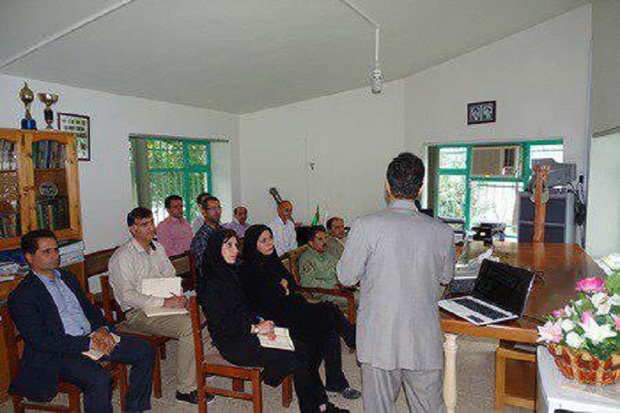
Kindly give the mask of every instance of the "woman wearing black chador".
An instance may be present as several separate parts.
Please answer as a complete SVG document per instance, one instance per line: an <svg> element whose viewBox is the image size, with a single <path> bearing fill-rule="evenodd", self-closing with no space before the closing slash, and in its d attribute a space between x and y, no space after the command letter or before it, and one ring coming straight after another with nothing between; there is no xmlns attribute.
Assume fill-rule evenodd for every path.
<svg viewBox="0 0 620 413"><path fill-rule="evenodd" d="M301 413L332 412L346 412L329 403L318 372L319 360L311 359L306 350L307 346L302 341L294 339L295 351L290 351L264 348L260 346L257 335L273 335L274 322L261 320L249 308L241 288L235 263L238 255L238 241L234 231L226 230L210 235L202 261L204 278L197 287L197 298L206 316L208 330L215 345L224 359L234 364L242 366L255 366L263 368L264 382L271 386L278 386L286 376L293 374L295 387L299 402Z"/></svg>
<svg viewBox="0 0 620 413"><path fill-rule="evenodd" d="M273 238L271 229L264 225L253 225L246 231L244 239L244 261L241 267L241 281L246 296L250 303L250 308L257 314L266 319L272 320L276 325L289 328L292 336L307 343L313 356L325 360L326 380L326 391L341 393L346 398L353 399L361 397L360 391L351 388L342 370L341 336L349 348L355 348L355 327L350 324L336 305L330 302L310 303L300 294L296 292L297 286L292 276L279 259L273 246Z"/></svg>

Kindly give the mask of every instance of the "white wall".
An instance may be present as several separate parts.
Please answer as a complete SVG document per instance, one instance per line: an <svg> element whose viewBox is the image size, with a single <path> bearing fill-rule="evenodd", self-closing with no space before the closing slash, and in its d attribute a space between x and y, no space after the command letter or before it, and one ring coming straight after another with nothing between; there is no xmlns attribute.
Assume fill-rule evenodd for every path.
<svg viewBox="0 0 620 413"><path fill-rule="evenodd" d="M604 255L614 252L620 252L620 193L618 189L620 181L620 133L592 139L591 148L589 185L588 213L586 247L588 253L595 256Z"/></svg>
<svg viewBox="0 0 620 413"><path fill-rule="evenodd" d="M125 237L125 215L132 208L131 181L129 161L128 138L130 133L159 134L204 138L214 135L231 139L233 200L238 196L239 181L238 168L238 116L230 114L197 108L116 95L26 79L34 92L52 91L61 95L58 104L54 106L54 111L83 114L91 117L91 162L79 162L80 184L84 237L88 251L108 248L123 241ZM18 96L24 79L0 74L0 126L5 127L17 127L23 115L23 106ZM40 130L45 126L42 116L44 106L36 101L32 111Z"/></svg>
<svg viewBox="0 0 620 413"><path fill-rule="evenodd" d="M437 143L564 138L566 155L564 160L578 163L579 172L583 172L586 146L587 94L590 30L590 6L588 5L492 44L405 79L405 140L407 149L420 154L425 143ZM497 123L468 126L466 122L466 103L487 100L497 100Z"/></svg>
<svg viewBox="0 0 620 413"><path fill-rule="evenodd" d="M283 198L291 199L295 205L294 217L298 221L310 222L318 202L322 214L339 215L349 220L383 206L383 182L387 163L404 148L404 98L402 81L386 83L383 93L377 96L371 94L368 87L241 116L240 126L241 146L241 200L248 206L252 222L265 222L275 216L275 204L268 192L270 187L277 186ZM310 170L310 163L314 163L314 170Z"/></svg>
<svg viewBox="0 0 620 413"><path fill-rule="evenodd" d="M592 99L593 103L592 110L592 132L596 133L608 130L612 128L620 127L620 0L596 0L592 7L593 53L593 69L592 78L593 86Z"/></svg>

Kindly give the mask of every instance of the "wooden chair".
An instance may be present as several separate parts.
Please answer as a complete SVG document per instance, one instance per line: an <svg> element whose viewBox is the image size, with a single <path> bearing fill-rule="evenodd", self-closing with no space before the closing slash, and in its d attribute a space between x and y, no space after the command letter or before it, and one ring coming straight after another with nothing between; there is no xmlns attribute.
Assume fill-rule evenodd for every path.
<svg viewBox="0 0 620 413"><path fill-rule="evenodd" d="M536 405L536 353L523 349L515 348L515 343L503 340L500 340L499 346L496 350L495 357L496 368L495 389L495 403L496 409L503 409L504 405L509 405L534 410ZM508 382L505 377L511 377Z"/></svg>
<svg viewBox="0 0 620 413"><path fill-rule="evenodd" d="M189 271L188 290L195 290L196 288L197 266L196 258L195 254L191 251L188 251L189 263Z"/></svg>
<svg viewBox="0 0 620 413"><path fill-rule="evenodd" d="M198 306L196 302L196 297L190 297L190 312L195 350L197 375L197 389L199 401L199 413L207 413L206 394L212 394L252 401L254 413L259 413L263 412L262 401L262 368L237 366L226 361L215 347L205 354L203 346L202 330L204 326L200 321L200 315ZM232 379L232 390L217 387L213 387L205 382L208 374L225 377ZM290 375L282 381L282 407L289 408L292 398L292 383ZM251 381L251 393L244 391L244 381Z"/></svg>
<svg viewBox="0 0 620 413"><path fill-rule="evenodd" d="M354 293L352 289L342 288L327 289L310 287L303 287L300 282L299 263L300 257L309 247L308 245L304 245L286 253L281 258L283 263L291 273L299 286L299 291L305 295L311 297L315 294L323 294L345 298L347 302L345 310L345 315L350 323L355 324L356 322L356 310Z"/></svg>
<svg viewBox="0 0 620 413"><path fill-rule="evenodd" d="M86 282L88 286L88 279L92 277L107 273L109 260L118 247L114 247L109 249L97 251L86 255L85 258L85 270ZM103 309L101 293L96 293L94 296L94 303L98 308Z"/></svg>
<svg viewBox="0 0 620 413"><path fill-rule="evenodd" d="M153 389L153 394L155 398L162 398L161 359L166 359L166 355L165 344L173 338L163 336L146 334L133 331L126 325L126 318L118 303L114 298L113 292L109 282L109 278L106 274L100 277L101 285L101 291L103 310L105 318L110 324L115 325L117 331L129 335L140 338L151 343L156 349L156 353L152 375Z"/></svg>
<svg viewBox="0 0 620 413"><path fill-rule="evenodd" d="M43 411L81 413L81 402L80 397L81 391L76 385L60 381L57 392L68 395L68 406L54 403L42 403L29 401L20 396L16 395L11 396L15 413L23 413L27 409ZM14 325L7 304L0 307L0 315L2 320L10 380L14 380L18 376L20 354L23 350L23 338L17 331ZM125 397L128 385L127 376L127 369L125 365L120 363L102 362L104 369L110 374L113 379L114 387L118 389L120 394L121 411L125 411Z"/></svg>
<svg viewBox="0 0 620 413"><path fill-rule="evenodd" d="M188 291L193 289L193 283L191 279L191 273L190 250L176 256L168 257L175 268L177 276L182 278L182 286L184 291Z"/></svg>

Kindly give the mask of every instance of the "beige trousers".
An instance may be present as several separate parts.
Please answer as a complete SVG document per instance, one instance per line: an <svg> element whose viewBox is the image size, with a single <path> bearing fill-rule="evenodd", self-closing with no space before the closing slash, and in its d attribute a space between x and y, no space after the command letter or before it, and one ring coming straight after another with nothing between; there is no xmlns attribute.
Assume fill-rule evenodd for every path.
<svg viewBox="0 0 620 413"><path fill-rule="evenodd" d="M153 334L178 339L179 344L177 366L177 391L184 393L188 393L197 389L196 376L195 355L191 321L189 314L176 315L152 317L147 317L143 311L135 309L130 311L126 314L127 324L130 329L137 332L149 334Z"/></svg>

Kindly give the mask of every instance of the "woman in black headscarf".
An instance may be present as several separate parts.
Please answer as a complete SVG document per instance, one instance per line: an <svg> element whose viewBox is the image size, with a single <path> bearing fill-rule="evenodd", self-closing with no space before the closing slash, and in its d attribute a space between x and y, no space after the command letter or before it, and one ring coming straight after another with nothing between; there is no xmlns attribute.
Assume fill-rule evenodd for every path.
<svg viewBox="0 0 620 413"><path fill-rule="evenodd" d="M197 300L206 315L208 330L215 345L224 359L234 364L242 366L256 366L263 367L264 382L271 386L278 386L286 376L293 374L301 412L305 413L328 412L346 412L329 403L318 372L318 365L308 357L303 341L293 340L296 348L294 352L261 347L257 335L268 335L273 333L273 322L260 320L248 307L239 280L235 263L238 255L238 241L233 230L224 230L210 236L202 259L204 279L197 287Z"/></svg>
<svg viewBox="0 0 620 413"><path fill-rule="evenodd" d="M309 345L312 356L325 360L327 390L340 393L347 398L357 398L361 396L360 392L351 388L342 370L342 361L340 337L344 338L346 344L351 348L355 348L355 328L348 321L337 306L330 302L310 303L300 294L296 292L297 285L293 277L278 257L273 246L273 238L271 229L264 225L253 225L246 231L244 239L244 261L241 267L241 281L246 296L253 311L263 317L274 321L276 325L289 328L292 336L302 340Z"/></svg>

